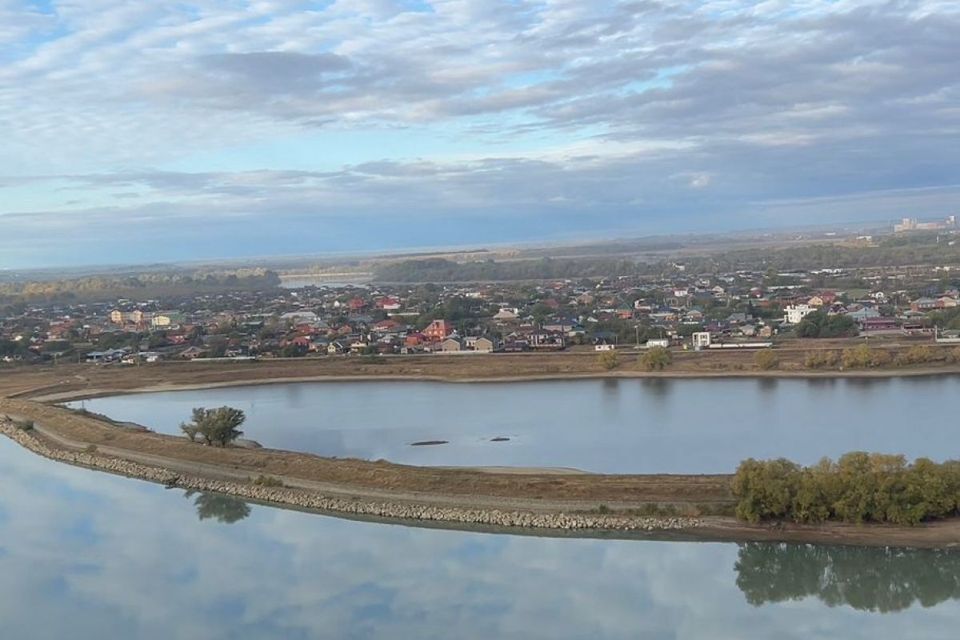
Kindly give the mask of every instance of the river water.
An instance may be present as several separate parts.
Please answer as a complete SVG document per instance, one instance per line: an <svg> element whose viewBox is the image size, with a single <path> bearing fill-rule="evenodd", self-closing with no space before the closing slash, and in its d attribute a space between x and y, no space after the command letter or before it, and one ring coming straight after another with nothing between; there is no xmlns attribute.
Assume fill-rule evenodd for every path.
<svg viewBox="0 0 960 640"><path fill-rule="evenodd" d="M960 615L960 553L763 544L748 545L550 538L428 529L348 520L254 505L219 496L179 491L47 461L0 437L0 638L40 640L127 638L167 640L398 638L634 639L649 638L732 640L751 638L876 640L886 638L955 639Z"/></svg>
<svg viewBox="0 0 960 640"><path fill-rule="evenodd" d="M807 464L856 449L941 459L960 457L955 421L949 417L960 394L960 376L888 379L767 379L593 380L514 383L365 382L283 384L119 396L70 403L118 419L139 423L161 432L179 434L178 424L189 419L192 407L230 405L244 410L248 418L244 432L265 446L334 456L379 459L421 465L570 467L599 472L636 473L728 473L745 457L769 458L783 456ZM447 443L414 447L414 443L441 440Z"/></svg>

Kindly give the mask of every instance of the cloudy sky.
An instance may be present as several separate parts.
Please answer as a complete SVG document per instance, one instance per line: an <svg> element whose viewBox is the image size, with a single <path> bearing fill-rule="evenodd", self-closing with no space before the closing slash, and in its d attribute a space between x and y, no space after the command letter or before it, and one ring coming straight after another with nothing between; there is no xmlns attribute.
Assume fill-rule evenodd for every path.
<svg viewBox="0 0 960 640"><path fill-rule="evenodd" d="M945 215L960 210L960 4L954 0L851 1L847 0L690 1L472 0L225 0L165 2L111 0L0 0L0 268L366 250L721 230Z"/></svg>

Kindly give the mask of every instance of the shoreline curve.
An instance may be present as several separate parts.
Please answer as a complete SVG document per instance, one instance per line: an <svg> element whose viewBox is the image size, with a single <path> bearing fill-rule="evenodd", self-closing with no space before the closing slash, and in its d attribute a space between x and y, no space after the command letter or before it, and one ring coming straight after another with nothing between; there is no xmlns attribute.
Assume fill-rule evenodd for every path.
<svg viewBox="0 0 960 640"><path fill-rule="evenodd" d="M384 519L391 522L460 528L491 528L496 531L598 536L607 535L673 540L731 542L763 541L792 543L945 548L960 547L960 518L908 527L830 523L815 526L786 523L748 524L727 516L705 515L645 515L612 502L613 508L594 502L557 501L526 495L531 489L519 487L511 500L495 495L466 496L455 493L404 491L345 483L311 481L280 474L256 475L256 469L214 461L198 462L73 439L43 421L26 430L16 426L24 415L0 416L0 433L34 453L52 460L183 489L215 492L259 503L349 517ZM729 483L729 476L614 476L598 474L551 474L548 470L518 474L492 469L409 467L392 464L334 460L275 450L243 450L242 456L256 456L262 452L286 459L309 457L329 463L361 464L385 470L403 468L416 475L443 473L451 477L472 476L519 483L527 487L542 487L546 483L574 483L578 486L618 481L644 488L649 480L654 483L654 492L674 491L692 502L704 497L689 480L704 480L717 484ZM136 432L123 435L128 438L148 438L165 442L184 439L148 433ZM15 403L29 415L31 407L45 407L47 416L68 410L20 401ZM119 428L101 423L94 426L108 435ZM88 423L100 421L75 415L70 418ZM239 452L229 448L218 450L232 455ZM587 509L591 503L602 508Z"/></svg>

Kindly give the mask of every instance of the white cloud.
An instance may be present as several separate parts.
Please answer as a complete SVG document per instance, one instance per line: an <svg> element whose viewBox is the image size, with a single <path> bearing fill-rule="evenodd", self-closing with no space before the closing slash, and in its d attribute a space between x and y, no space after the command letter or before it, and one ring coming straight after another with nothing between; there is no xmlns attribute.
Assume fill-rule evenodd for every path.
<svg viewBox="0 0 960 640"><path fill-rule="evenodd" d="M389 192L391 209L418 215L448 215L484 201L490 210L522 206L540 195L532 180L574 185L575 194L543 189L553 198L610 214L629 210L635 218L658 215L657 199L644 191L691 166L710 180L716 216L727 216L755 200L814 197L953 184L960 155L960 125L957 120L960 15L953 3L919 0L881 4L859 0L750 3L746 1L585 3L561 0L481 3L466 0L337 2L327 6L297 0L163 3L126 0L54 1L44 13L28 2L0 1L0 43L10 43L0 66L0 186L11 179L71 174L123 175L187 166L195 173L217 173L230 162L266 172L338 167L333 176L284 185L288 192L308 186L328 204L374 202ZM233 178L218 174L216 194L209 185L179 185L177 199L218 198L212 211L257 209L256 197L286 197L278 185L251 185L243 171ZM400 144L379 147L368 134L379 131L444 141L425 155ZM52 209L130 206L89 186ZM512 163L514 189L471 189L489 180L489 165ZM49 197L38 197L35 206L22 197L0 203L0 214L50 211ZM404 167L404 177L359 176L355 165L384 161ZM169 184L152 202L161 207L171 196ZM317 141L314 154L295 143L304 138ZM600 167L614 167L612 177L601 176ZM708 186L694 177L688 187Z"/></svg>

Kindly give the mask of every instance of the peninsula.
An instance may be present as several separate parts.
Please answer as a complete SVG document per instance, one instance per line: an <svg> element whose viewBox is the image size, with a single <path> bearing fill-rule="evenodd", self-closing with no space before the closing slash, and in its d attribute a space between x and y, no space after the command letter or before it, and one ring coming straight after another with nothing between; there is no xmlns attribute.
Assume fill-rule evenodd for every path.
<svg viewBox="0 0 960 640"><path fill-rule="evenodd" d="M455 381L563 377L706 375L696 358L730 357L735 354L690 353L689 369L678 363L668 374L635 369L614 372L604 371L594 358L573 354L403 358L402 369L389 358L370 363L361 358L259 362L145 365L138 368L73 365L23 368L0 378L0 431L36 453L55 460L183 488L215 491L254 501L344 515L383 518L460 527L528 528L533 530L700 540L813 542L948 548L960 543L960 519L904 527L831 523L819 525L749 524L733 518L732 475L614 475L560 472L553 470L413 467L389 462L326 458L299 452L233 447L219 448L196 445L182 438L129 428L102 417L75 412L52 403L71 399L136 391L317 380L422 378ZM842 372L747 371L729 370L726 375L838 375ZM911 374L958 373L954 366L910 368ZM906 371L870 370L870 375L896 375Z"/></svg>

